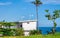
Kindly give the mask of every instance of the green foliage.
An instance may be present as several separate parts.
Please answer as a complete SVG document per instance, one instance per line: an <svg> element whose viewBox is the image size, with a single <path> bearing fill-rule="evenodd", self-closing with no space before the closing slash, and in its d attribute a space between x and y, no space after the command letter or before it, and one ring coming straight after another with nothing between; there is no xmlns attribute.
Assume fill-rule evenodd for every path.
<svg viewBox="0 0 60 38"><path fill-rule="evenodd" d="M3 21L5 22L0 22L0 25L6 27L6 28L2 28L1 27L0 32L3 32L3 35L6 36L14 36L17 35L15 36L23 35L23 29L22 28L18 29L12 29L9 27L16 25L16 23L14 22L7 22ZM9 28L7 28L7 27L8 27Z"/></svg>
<svg viewBox="0 0 60 38"><path fill-rule="evenodd" d="M55 18L59 18L60 16L60 10L55 10L53 13L55 14L53 15Z"/></svg>
<svg viewBox="0 0 60 38"><path fill-rule="evenodd" d="M15 30L16 37L17 36L23 35L23 31L24 32L22 28L19 28Z"/></svg>
<svg viewBox="0 0 60 38"><path fill-rule="evenodd" d="M41 34L42 34L41 30L31 30L30 33L30 35L33 35L38 34L36 35Z"/></svg>
<svg viewBox="0 0 60 38"><path fill-rule="evenodd" d="M46 10L44 11L48 13L49 11L50 10Z"/></svg>
<svg viewBox="0 0 60 38"><path fill-rule="evenodd" d="M17 24L13 22L0 22L0 26L4 26L10 28L10 26L15 26Z"/></svg>
<svg viewBox="0 0 60 38"><path fill-rule="evenodd" d="M55 33L55 29L57 25L55 21L56 21L57 18L60 18L60 10L54 10L52 14L53 15L50 15L49 10L44 10L48 13L44 16L48 18L48 20L52 20L54 25L54 26L52 30L53 35Z"/></svg>
<svg viewBox="0 0 60 38"><path fill-rule="evenodd" d="M56 32L56 30L54 26L51 30L52 34L55 34Z"/></svg>
<svg viewBox="0 0 60 38"><path fill-rule="evenodd" d="M0 34L2 34L1 36L3 36L2 27L1 29L0 27Z"/></svg>
<svg viewBox="0 0 60 38"><path fill-rule="evenodd" d="M14 26L15 24L10 22L7 22L3 23L4 26L8 26L10 29L10 26Z"/></svg>
<svg viewBox="0 0 60 38"><path fill-rule="evenodd" d="M50 20L52 19L50 15L51 14L47 14L47 15L44 16L49 18L47 19Z"/></svg>
<svg viewBox="0 0 60 38"><path fill-rule="evenodd" d="M6 36L18 36L23 35L23 29L2 29L3 35Z"/></svg>
<svg viewBox="0 0 60 38"><path fill-rule="evenodd" d="M60 35L60 32L56 32L55 35Z"/></svg>
<svg viewBox="0 0 60 38"><path fill-rule="evenodd" d="M50 30L52 31L47 31L47 34L51 34L55 35L56 29L54 27Z"/></svg>
<svg viewBox="0 0 60 38"><path fill-rule="evenodd" d="M3 35L6 36L12 36L13 34L11 31L11 29L3 29Z"/></svg>
<svg viewBox="0 0 60 38"><path fill-rule="evenodd" d="M45 15L49 20L53 19L52 20L58 19L56 18L60 18L60 10L57 10L53 11L53 15L50 15L49 10L46 10L44 11L48 13ZM50 17L51 19L49 19Z"/></svg>
<svg viewBox="0 0 60 38"><path fill-rule="evenodd" d="M34 0L36 1L31 2L37 6L41 5L43 3L39 0Z"/></svg>
<svg viewBox="0 0 60 38"><path fill-rule="evenodd" d="M57 25L55 21L54 23L54 27L58 26Z"/></svg>
<svg viewBox="0 0 60 38"><path fill-rule="evenodd" d="M3 32L0 32L0 34L3 34Z"/></svg>

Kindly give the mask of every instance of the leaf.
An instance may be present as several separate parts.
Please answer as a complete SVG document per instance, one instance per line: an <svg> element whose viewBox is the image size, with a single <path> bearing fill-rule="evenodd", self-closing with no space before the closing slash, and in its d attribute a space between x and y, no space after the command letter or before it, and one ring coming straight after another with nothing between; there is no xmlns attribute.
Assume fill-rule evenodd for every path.
<svg viewBox="0 0 60 38"><path fill-rule="evenodd" d="M58 26L57 25L55 21L54 23L54 27Z"/></svg>
<svg viewBox="0 0 60 38"><path fill-rule="evenodd" d="M48 18L48 20L51 20L51 16L52 15L48 14L44 16Z"/></svg>
<svg viewBox="0 0 60 38"><path fill-rule="evenodd" d="M48 13L49 11L50 10L46 10L44 11Z"/></svg>
<svg viewBox="0 0 60 38"><path fill-rule="evenodd" d="M43 3L39 0L34 0L36 1L31 2L37 6L41 5Z"/></svg>
<svg viewBox="0 0 60 38"><path fill-rule="evenodd" d="M56 10L52 13L54 13L54 17L59 18L60 16L60 11L58 10Z"/></svg>

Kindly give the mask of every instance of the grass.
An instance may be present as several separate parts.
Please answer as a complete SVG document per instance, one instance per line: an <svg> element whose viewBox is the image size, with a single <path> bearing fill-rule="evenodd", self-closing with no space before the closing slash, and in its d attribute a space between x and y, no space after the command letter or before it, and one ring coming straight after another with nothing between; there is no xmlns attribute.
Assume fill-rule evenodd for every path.
<svg viewBox="0 0 60 38"><path fill-rule="evenodd" d="M0 37L1 38L60 38L60 35L33 35L29 36L8 36Z"/></svg>
<svg viewBox="0 0 60 38"><path fill-rule="evenodd" d="M25 36L8 36L0 37L1 38L60 38L60 33L56 33L55 35L37 35Z"/></svg>

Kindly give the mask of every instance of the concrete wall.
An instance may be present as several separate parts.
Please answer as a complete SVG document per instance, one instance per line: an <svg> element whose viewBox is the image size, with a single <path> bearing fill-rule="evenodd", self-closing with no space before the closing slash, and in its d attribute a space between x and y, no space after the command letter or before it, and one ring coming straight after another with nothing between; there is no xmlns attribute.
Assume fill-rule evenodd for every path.
<svg viewBox="0 0 60 38"><path fill-rule="evenodd" d="M25 30L36 30L36 22L24 22L26 23L22 23L22 28Z"/></svg>
<svg viewBox="0 0 60 38"><path fill-rule="evenodd" d="M25 31L24 34L25 36L29 36L29 31L32 30L36 30L37 29L36 26L37 23L35 22L24 22L23 24L22 22L22 27Z"/></svg>

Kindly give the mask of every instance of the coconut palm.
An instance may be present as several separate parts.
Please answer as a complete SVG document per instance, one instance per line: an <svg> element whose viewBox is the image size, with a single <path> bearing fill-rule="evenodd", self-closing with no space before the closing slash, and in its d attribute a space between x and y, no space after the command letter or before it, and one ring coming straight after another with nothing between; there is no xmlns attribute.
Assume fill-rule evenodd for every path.
<svg viewBox="0 0 60 38"><path fill-rule="evenodd" d="M42 4L42 2L40 0L36 0L32 2L36 7L36 12L37 24L37 31L38 29L38 6Z"/></svg>
<svg viewBox="0 0 60 38"><path fill-rule="evenodd" d="M54 26L52 30L54 34L55 33L56 27L57 26L56 21L57 18L60 18L60 10L57 10L53 11L53 15L52 16L49 12L49 10L44 10L47 12L46 17L49 19L47 20L52 20L54 25Z"/></svg>

